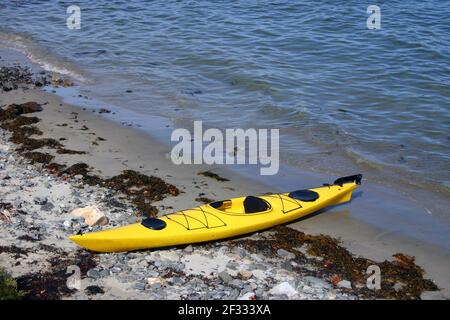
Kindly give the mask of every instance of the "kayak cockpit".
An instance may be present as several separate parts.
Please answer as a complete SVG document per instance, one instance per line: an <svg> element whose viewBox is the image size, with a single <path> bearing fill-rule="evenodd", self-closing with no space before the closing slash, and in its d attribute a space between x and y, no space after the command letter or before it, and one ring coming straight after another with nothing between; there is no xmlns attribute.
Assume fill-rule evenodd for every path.
<svg viewBox="0 0 450 320"><path fill-rule="evenodd" d="M225 213L236 214L243 214L264 213L268 212L272 210L270 203L261 198L252 196L247 196L247 197L213 202L209 204L212 207L217 210L224 211Z"/></svg>

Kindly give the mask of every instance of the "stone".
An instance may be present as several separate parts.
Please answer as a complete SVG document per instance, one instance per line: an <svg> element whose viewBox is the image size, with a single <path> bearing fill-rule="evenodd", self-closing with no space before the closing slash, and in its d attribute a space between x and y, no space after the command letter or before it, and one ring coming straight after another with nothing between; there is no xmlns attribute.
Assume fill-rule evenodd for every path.
<svg viewBox="0 0 450 320"><path fill-rule="evenodd" d="M135 289L140 291L144 291L146 288L146 284L144 283L137 283L132 287Z"/></svg>
<svg viewBox="0 0 450 320"><path fill-rule="evenodd" d="M252 292L248 292L244 294L237 299L240 300L255 300L256 298L256 297L255 293Z"/></svg>
<svg viewBox="0 0 450 320"><path fill-rule="evenodd" d="M250 279L253 275L254 274L250 271L244 270L242 270L238 272L239 276L244 280L246 280Z"/></svg>
<svg viewBox="0 0 450 320"><path fill-rule="evenodd" d="M151 277L147 278L147 284L153 288L153 286L157 284L161 285L163 284L163 280L159 277Z"/></svg>
<svg viewBox="0 0 450 320"><path fill-rule="evenodd" d="M341 280L341 281L337 283L337 287L342 288L348 289L352 289L352 286L350 281L346 280Z"/></svg>
<svg viewBox="0 0 450 320"><path fill-rule="evenodd" d="M94 226L97 225L103 226L107 224L108 223L108 219L98 208L89 206L84 208L79 208L72 211L71 214L72 215L79 217L83 217L86 224L90 226Z"/></svg>
<svg viewBox="0 0 450 320"><path fill-rule="evenodd" d="M226 271L223 271L219 273L218 276L221 280L222 282L226 284L230 283L233 279Z"/></svg>
<svg viewBox="0 0 450 320"><path fill-rule="evenodd" d="M324 280L316 277L311 276L307 276L302 279L302 280L310 285L310 286L323 289L331 289L332 287L332 285Z"/></svg>
<svg viewBox="0 0 450 320"><path fill-rule="evenodd" d="M277 255L283 258L290 259L294 259L295 257L296 256L292 253L283 249L278 249L277 251Z"/></svg>
<svg viewBox="0 0 450 320"><path fill-rule="evenodd" d="M288 271L293 271L293 267L290 262L291 261L284 261L281 265L282 268Z"/></svg>
<svg viewBox="0 0 450 320"><path fill-rule="evenodd" d="M99 279L101 276L99 271L94 269L90 269L89 271L88 269L87 276L94 279Z"/></svg>
<svg viewBox="0 0 450 320"><path fill-rule="evenodd" d="M46 211L51 211L55 207L52 203L48 202L47 203L41 206L41 210Z"/></svg>
<svg viewBox="0 0 450 320"><path fill-rule="evenodd" d="M420 299L423 300L447 300L448 298L442 292L438 291L425 291L420 295Z"/></svg>
<svg viewBox="0 0 450 320"><path fill-rule="evenodd" d="M404 287L404 284L399 282L396 282L393 287L393 289L397 292L401 291Z"/></svg>
<svg viewBox="0 0 450 320"><path fill-rule="evenodd" d="M34 201L35 204L41 205L41 206L46 204L48 201L49 200L45 197L34 197L33 201Z"/></svg>
<svg viewBox="0 0 450 320"><path fill-rule="evenodd" d="M66 228L71 228L72 226L72 221L70 220L66 220L63 222L63 226Z"/></svg>
<svg viewBox="0 0 450 320"><path fill-rule="evenodd" d="M192 253L194 250L192 245L187 245L189 246L185 247L183 251L187 253Z"/></svg>
<svg viewBox="0 0 450 320"><path fill-rule="evenodd" d="M273 287L269 292L270 294L275 295L285 295L289 298L293 297L294 296L298 293L296 289L292 287L293 286L289 283L287 282L283 282Z"/></svg>
<svg viewBox="0 0 450 320"><path fill-rule="evenodd" d="M230 283L229 281L229 285L234 288L241 289L245 286L244 285L243 281L242 281L238 279L233 279Z"/></svg>
<svg viewBox="0 0 450 320"><path fill-rule="evenodd" d="M172 278L171 281L173 284L178 285L185 283L184 282L184 280L182 278L178 277L176 277L176 276Z"/></svg>

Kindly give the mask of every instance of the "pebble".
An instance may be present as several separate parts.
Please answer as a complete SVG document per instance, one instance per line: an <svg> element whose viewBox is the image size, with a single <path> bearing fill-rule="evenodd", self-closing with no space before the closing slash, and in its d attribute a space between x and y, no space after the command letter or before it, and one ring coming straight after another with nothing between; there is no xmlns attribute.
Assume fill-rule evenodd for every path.
<svg viewBox="0 0 450 320"><path fill-rule="evenodd" d="M250 279L253 275L254 274L250 271L244 270L240 270L242 271L238 271L240 272L238 273L240 277L244 280L246 280Z"/></svg>
<svg viewBox="0 0 450 320"><path fill-rule="evenodd" d="M146 284L144 283L137 283L132 287L137 290L144 291L146 288Z"/></svg>
<svg viewBox="0 0 450 320"><path fill-rule="evenodd" d="M242 281L238 279L233 279L230 283L229 281L229 285L234 288L241 289L245 286L244 285L243 281Z"/></svg>
<svg viewBox="0 0 450 320"><path fill-rule="evenodd" d="M51 211L55 206L52 203L49 202L45 203L45 204L41 206L41 210L47 211Z"/></svg>
<svg viewBox="0 0 450 320"><path fill-rule="evenodd" d="M341 280L341 281L337 283L337 287L348 289L352 289L351 282L347 280Z"/></svg>
<svg viewBox="0 0 450 320"><path fill-rule="evenodd" d="M331 289L332 287L332 285L324 280L319 278L310 276L307 276L302 279L302 280L307 283L314 287L322 289Z"/></svg>
<svg viewBox="0 0 450 320"><path fill-rule="evenodd" d="M223 271L219 273L218 276L221 280L222 282L226 284L230 283L233 279L226 271Z"/></svg>
<svg viewBox="0 0 450 320"><path fill-rule="evenodd" d="M255 300L256 298L256 296L254 292L248 292L244 294L237 299L239 300Z"/></svg>
<svg viewBox="0 0 450 320"><path fill-rule="evenodd" d="M398 282L394 284L393 289L397 292L401 291L404 287L404 285L405 284Z"/></svg>
<svg viewBox="0 0 450 320"><path fill-rule="evenodd" d="M34 197L33 201L34 201L35 204L41 205L41 206L46 204L48 201L47 197Z"/></svg>
<svg viewBox="0 0 450 320"><path fill-rule="evenodd" d="M279 296L285 295L289 298L293 297L294 296L298 293L297 291L290 283L286 282L282 282L271 289L269 292L274 295L281 295Z"/></svg>
<svg viewBox="0 0 450 320"><path fill-rule="evenodd" d="M88 269L87 276L94 279L98 279L102 276L101 275L99 271L94 269L90 269L89 271Z"/></svg>
<svg viewBox="0 0 450 320"><path fill-rule="evenodd" d="M295 257L296 256L292 253L283 249L278 249L277 251L277 255L283 258L290 259L294 259Z"/></svg>

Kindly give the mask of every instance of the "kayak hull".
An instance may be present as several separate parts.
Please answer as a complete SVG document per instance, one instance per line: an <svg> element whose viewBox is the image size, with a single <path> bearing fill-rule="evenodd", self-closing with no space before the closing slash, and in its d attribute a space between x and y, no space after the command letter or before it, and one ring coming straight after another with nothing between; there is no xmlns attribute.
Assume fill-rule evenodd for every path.
<svg viewBox="0 0 450 320"><path fill-rule="evenodd" d="M318 193L318 199L314 201L302 201L290 198L287 193L260 196L259 198L268 203L269 209L263 212L251 213L245 213L241 208L240 204L244 201L244 197L227 200L237 204L225 210L217 209L208 204L195 208L173 213L160 217L159 220L164 221L165 227L160 230L153 230L146 227L142 224L138 223L103 231L71 236L70 239L79 245L87 249L98 252L119 252L181 245L218 240L242 235L266 229L301 218L326 207L343 203L351 200L352 192L357 186L355 182L338 185L329 185L309 190Z"/></svg>

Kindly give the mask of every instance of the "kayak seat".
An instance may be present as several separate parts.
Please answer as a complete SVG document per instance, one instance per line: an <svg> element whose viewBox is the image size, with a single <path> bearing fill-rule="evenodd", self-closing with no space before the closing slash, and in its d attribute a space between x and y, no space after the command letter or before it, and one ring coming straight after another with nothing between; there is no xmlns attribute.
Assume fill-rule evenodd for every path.
<svg viewBox="0 0 450 320"><path fill-rule="evenodd" d="M318 199L319 198L319 194L316 192L311 190L305 189L301 190L294 191L288 194L288 196L294 199L306 202L312 202Z"/></svg>
<svg viewBox="0 0 450 320"><path fill-rule="evenodd" d="M244 201L243 203L245 211L245 213L253 213L262 212L268 210L270 207L267 202L260 198L252 196L247 196Z"/></svg>
<svg viewBox="0 0 450 320"><path fill-rule="evenodd" d="M160 219L154 218L146 218L140 223L147 228L154 230L161 230L165 228L166 226L166 222Z"/></svg>

